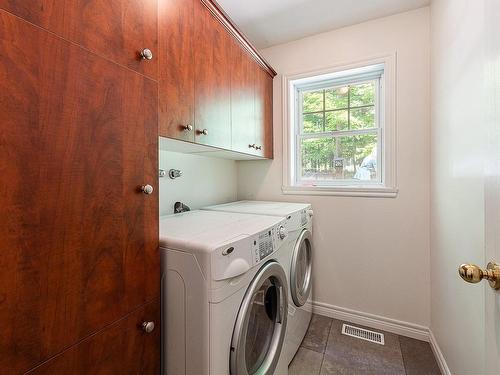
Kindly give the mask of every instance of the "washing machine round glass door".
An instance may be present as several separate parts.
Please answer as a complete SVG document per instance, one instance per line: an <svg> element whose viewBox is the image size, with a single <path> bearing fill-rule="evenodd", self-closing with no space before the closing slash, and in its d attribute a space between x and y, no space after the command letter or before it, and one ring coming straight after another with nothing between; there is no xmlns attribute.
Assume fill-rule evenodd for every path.
<svg viewBox="0 0 500 375"><path fill-rule="evenodd" d="M231 344L230 363L231 375L247 375L251 374L272 375L278 363L285 335L288 311L287 290L287 282L285 272L279 263L272 261L265 264L258 272L250 284L241 304L236 321Z"/></svg>
<svg viewBox="0 0 500 375"><path fill-rule="evenodd" d="M303 230L300 235L295 245L292 258L290 273L290 285L291 295L294 303L298 308L304 305L309 297L311 289L312 250L312 233L308 230Z"/></svg>

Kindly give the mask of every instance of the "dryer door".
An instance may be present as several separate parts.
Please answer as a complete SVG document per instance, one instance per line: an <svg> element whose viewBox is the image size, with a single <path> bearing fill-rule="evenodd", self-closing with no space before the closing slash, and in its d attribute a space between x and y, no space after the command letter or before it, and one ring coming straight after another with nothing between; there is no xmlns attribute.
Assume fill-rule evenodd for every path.
<svg viewBox="0 0 500 375"><path fill-rule="evenodd" d="M252 281L243 299L236 321L231 342L230 365L231 375L247 375L251 374L272 375L277 366L281 351L285 334L288 313L287 288L287 282L285 272L279 263L272 261L267 263L261 268Z"/></svg>
<svg viewBox="0 0 500 375"><path fill-rule="evenodd" d="M300 235L296 243L292 257L290 273L290 287L291 295L294 303L298 308L304 305L309 297L311 290L312 249L312 233L308 230L303 230Z"/></svg>

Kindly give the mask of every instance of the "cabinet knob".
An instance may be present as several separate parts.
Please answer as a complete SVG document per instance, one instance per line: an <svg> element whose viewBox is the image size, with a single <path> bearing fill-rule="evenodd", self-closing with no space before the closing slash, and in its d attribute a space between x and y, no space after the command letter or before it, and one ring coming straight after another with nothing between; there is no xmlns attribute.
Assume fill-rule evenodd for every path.
<svg viewBox="0 0 500 375"><path fill-rule="evenodd" d="M193 130L193 126L190 124L186 124L188 125L183 126L183 131L187 132L191 132Z"/></svg>
<svg viewBox="0 0 500 375"><path fill-rule="evenodd" d="M149 334L150 333L154 331L155 325L153 321L142 322L142 329L144 332Z"/></svg>
<svg viewBox="0 0 500 375"><path fill-rule="evenodd" d="M261 150L262 148L262 146L256 146L255 149L257 150Z"/></svg>
<svg viewBox="0 0 500 375"><path fill-rule="evenodd" d="M198 133L204 135L208 135L208 130L206 129L202 129L204 130L199 130Z"/></svg>
<svg viewBox="0 0 500 375"><path fill-rule="evenodd" d="M254 144L249 144L248 146L249 148L253 148L256 149L256 145Z"/></svg>
<svg viewBox="0 0 500 375"><path fill-rule="evenodd" d="M146 185L141 186L141 191L145 194L149 195L153 193L154 189L151 185L148 184Z"/></svg>
<svg viewBox="0 0 500 375"><path fill-rule="evenodd" d="M152 60L153 56L152 51L150 49L144 48L140 53L141 58L145 60Z"/></svg>

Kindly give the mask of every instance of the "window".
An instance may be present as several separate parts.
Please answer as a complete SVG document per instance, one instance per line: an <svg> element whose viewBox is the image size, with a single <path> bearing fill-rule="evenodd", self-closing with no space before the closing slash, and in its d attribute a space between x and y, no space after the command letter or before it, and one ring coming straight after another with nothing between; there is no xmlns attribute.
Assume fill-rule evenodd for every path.
<svg viewBox="0 0 500 375"><path fill-rule="evenodd" d="M391 105L391 96L388 92L387 83L388 64L384 62L354 68L337 70L328 73L297 78L285 78L288 97L288 120L285 134L289 134L287 148L289 149L285 175L288 181L284 188L284 192L313 191L351 193L355 195L373 195L394 196L396 191L394 185L394 132L392 128Z"/></svg>

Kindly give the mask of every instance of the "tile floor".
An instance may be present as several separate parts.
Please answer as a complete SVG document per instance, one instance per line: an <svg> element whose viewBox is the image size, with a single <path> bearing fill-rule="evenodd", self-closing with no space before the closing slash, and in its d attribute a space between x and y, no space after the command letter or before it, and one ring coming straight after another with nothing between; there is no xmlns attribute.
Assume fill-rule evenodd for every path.
<svg viewBox="0 0 500 375"><path fill-rule="evenodd" d="M429 344L424 342L385 332L385 346L377 344L340 334L343 322L318 315L313 315L310 326L301 346L289 368L289 375L408 375L437 375L441 374Z"/></svg>

